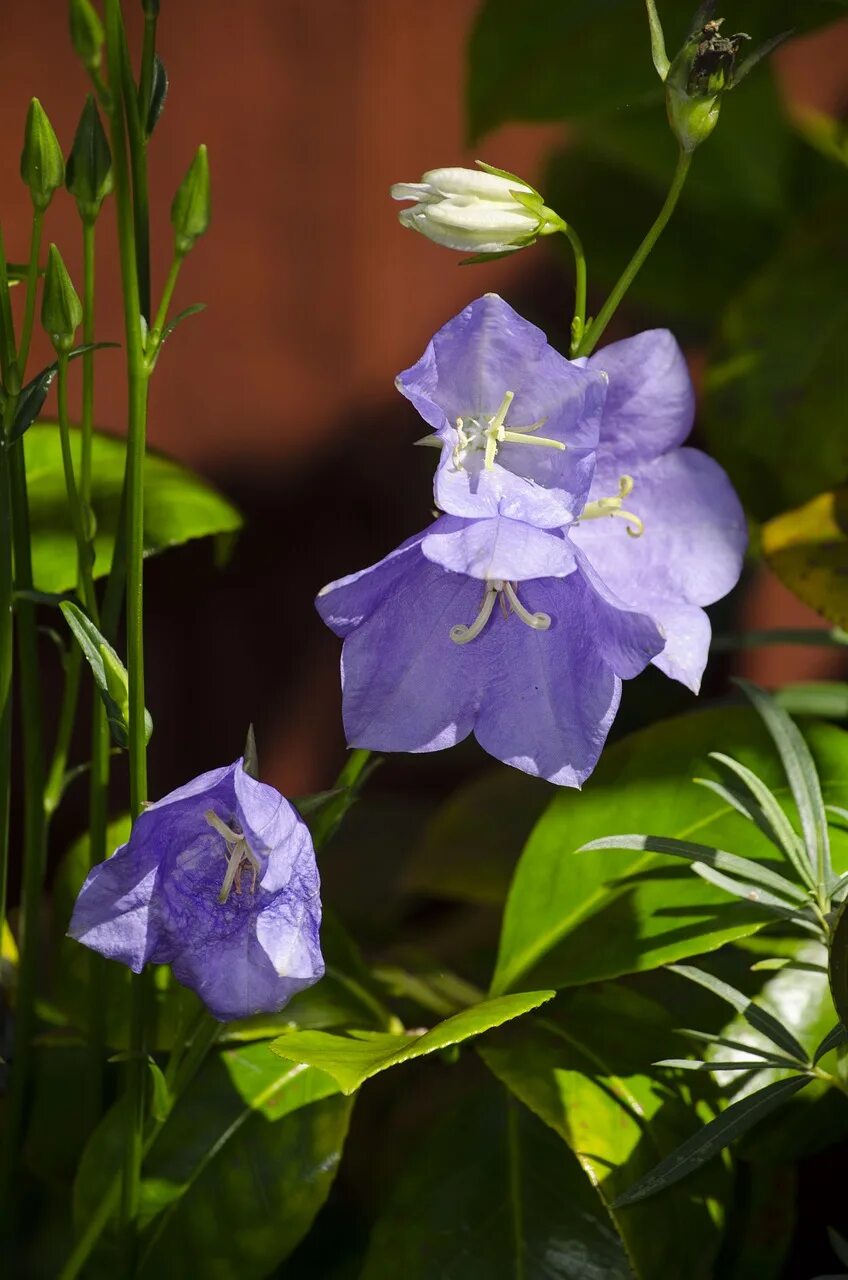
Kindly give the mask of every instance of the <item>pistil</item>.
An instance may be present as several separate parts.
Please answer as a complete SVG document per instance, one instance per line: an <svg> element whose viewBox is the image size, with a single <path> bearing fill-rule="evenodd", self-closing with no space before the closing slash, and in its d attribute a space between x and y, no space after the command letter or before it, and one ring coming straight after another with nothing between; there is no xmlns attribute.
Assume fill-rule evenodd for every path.
<svg viewBox="0 0 848 1280"><path fill-rule="evenodd" d="M522 604L512 583L496 579L487 583L480 609L471 625L458 624L450 629L450 638L455 644L462 645L469 643L481 633L492 614L496 600L500 597L505 618L508 617L507 608L518 616L520 620L532 629L542 631L549 629L551 622L551 616L543 612L532 613Z"/></svg>
<svg viewBox="0 0 848 1280"><path fill-rule="evenodd" d="M507 390L497 411L493 416L483 415L479 417L459 416L455 422L457 438L453 453L454 464L461 469L463 465L463 455L468 451L484 450L484 470L494 469L498 448L505 443L546 447L562 451L568 447L561 441L533 434L544 424L545 419L515 429L506 427L505 420L516 393ZM426 443L430 438L426 438L418 443Z"/></svg>
<svg viewBox="0 0 848 1280"><path fill-rule="evenodd" d="M606 516L621 518L629 522L626 527L627 534L632 537L640 537L644 531L644 523L640 517L624 509L622 503L634 489L634 479L628 475L622 475L619 480L619 491L617 495L603 498L587 503L577 521L596 519Z"/></svg>

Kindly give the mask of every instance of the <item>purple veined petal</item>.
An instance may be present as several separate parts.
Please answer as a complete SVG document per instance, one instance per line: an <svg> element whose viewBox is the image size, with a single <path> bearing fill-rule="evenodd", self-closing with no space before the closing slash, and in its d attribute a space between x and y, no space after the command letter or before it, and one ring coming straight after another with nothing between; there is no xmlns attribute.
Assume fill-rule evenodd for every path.
<svg viewBox="0 0 848 1280"><path fill-rule="evenodd" d="M604 371L610 377L600 436L600 451L613 454L622 471L627 471L681 444L688 437L694 421L695 405L694 391L685 358L674 336L667 330L650 330L604 347L590 357L586 368Z"/></svg>
<svg viewBox="0 0 848 1280"><path fill-rule="evenodd" d="M156 888L159 865L158 851L153 844L139 847L122 846L110 858L94 867L89 873L76 900L68 928L69 936L108 958L126 964L134 973L139 973L157 948L159 938L151 905Z"/></svg>
<svg viewBox="0 0 848 1280"><path fill-rule="evenodd" d="M586 556L578 550L576 554L579 571L575 576L574 590L582 599L576 608L594 634L599 655L621 679L634 678L664 650L666 638L651 610L646 608L639 610L626 604L611 591L593 569Z"/></svg>
<svg viewBox="0 0 848 1280"><path fill-rule="evenodd" d="M651 662L667 676L685 685L695 694L699 693L702 676L707 663L711 638L711 623L704 610L694 605L665 600L651 600L644 603L645 608L657 621L665 633L666 642L662 651Z"/></svg>
<svg viewBox="0 0 848 1280"><path fill-rule="evenodd" d="M561 786L580 787L596 764L619 705L621 682L599 653L593 628L587 624L581 610L579 573L563 579L525 582L520 589L522 604L530 611L548 613L552 623L547 631L533 631L513 616L497 629L501 645L496 668L492 668L474 732L479 743L488 753L512 766Z"/></svg>
<svg viewBox="0 0 848 1280"><path fill-rule="evenodd" d="M626 520L608 516L584 521L568 530L573 542L583 551L606 586L627 603L639 608L648 599L665 599L703 606L722 598L739 580L747 539L747 528L741 505L724 471L717 463L699 450L685 448L672 451L633 471L634 487L623 504L644 522L643 536L636 538L627 535ZM618 466L607 460L599 466L590 496L592 500L614 491Z"/></svg>
<svg viewBox="0 0 848 1280"><path fill-rule="evenodd" d="M346 636L372 614L386 594L404 579L428 530L424 530L408 539L383 559L369 567L334 581L322 588L315 600L316 609L326 624L339 636Z"/></svg>
<svg viewBox="0 0 848 1280"><path fill-rule="evenodd" d="M464 575L450 573L425 559L419 550L407 559L405 575L390 584L381 603L346 639L342 657L343 715L348 744L377 750L419 752L437 750L454 745L470 733L478 703L482 672L471 645L459 646L449 638L452 626L471 623L479 611L485 590L479 582Z"/></svg>
<svg viewBox="0 0 848 1280"><path fill-rule="evenodd" d="M311 845L308 830L292 806L275 788L258 780L245 773L239 761L234 778L235 817L255 854L266 854L270 856L261 883L263 888L273 892L277 889L279 877L273 870L272 863L282 849L290 865L298 854L304 841Z"/></svg>
<svg viewBox="0 0 848 1280"><path fill-rule="evenodd" d="M427 559L447 570L485 580L497 579L517 582L529 578L565 576L574 571L575 561L573 548L562 534L502 517L469 521L453 516L442 516L430 529L421 544L421 551Z"/></svg>
<svg viewBox="0 0 848 1280"><path fill-rule="evenodd" d="M176 789L157 801L148 803L138 821L145 822L145 815L178 803L191 800L200 795L213 791L232 789L235 773L241 762L237 761L230 765L204 773L181 787Z"/></svg>

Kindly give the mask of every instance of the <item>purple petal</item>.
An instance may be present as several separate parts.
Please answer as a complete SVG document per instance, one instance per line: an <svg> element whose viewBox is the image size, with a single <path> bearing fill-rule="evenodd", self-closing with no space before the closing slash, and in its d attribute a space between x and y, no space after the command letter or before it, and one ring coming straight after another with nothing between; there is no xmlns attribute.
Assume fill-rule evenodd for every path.
<svg viewBox="0 0 848 1280"><path fill-rule="evenodd" d="M160 941L152 918L151 903L155 892L159 867L159 853L154 844L126 845L121 847L113 856L90 871L76 900L68 928L68 935L108 958L119 961L139 973Z"/></svg>
<svg viewBox="0 0 848 1280"><path fill-rule="evenodd" d="M483 579L497 579L516 582L529 578L566 576L575 569L574 550L561 534L509 519L499 518L468 521L452 516L442 516L430 529L421 544L421 550L427 559L445 569Z"/></svg>
<svg viewBox="0 0 848 1280"><path fill-rule="evenodd" d="M657 621L664 631L666 638L664 649L652 660L654 665L670 677L680 682L697 694L708 657L711 634L711 625L707 615L699 606L664 600L644 601L644 607Z"/></svg>
<svg viewBox="0 0 848 1280"><path fill-rule="evenodd" d="M595 631L587 625L582 608L583 585L578 573L564 579L527 582L520 589L521 602L530 612L547 612L552 620L549 630L537 633L513 616L497 628L500 643L497 655L488 654L489 668L485 695L474 732L483 749L509 765L563 786L579 787L595 767L620 701L620 681L598 652Z"/></svg>
<svg viewBox="0 0 848 1280"><path fill-rule="evenodd" d="M608 374L609 382L600 435L601 453L612 453L623 471L627 471L682 443L690 433L694 421L695 403L694 391L685 358L674 336L668 330L650 330L607 346L590 357L587 367Z"/></svg>
<svg viewBox="0 0 848 1280"><path fill-rule="evenodd" d="M623 679L637 676L664 648L665 638L650 610L646 608L640 611L626 604L612 593L592 568L585 555L577 551L579 575L575 575L575 591L578 590L577 578L582 579L582 603L579 609L587 626L594 634L598 653L617 675Z"/></svg>
<svg viewBox="0 0 848 1280"><path fill-rule="evenodd" d="M466 518L482 518L500 515L510 519L527 521L544 528L560 527L569 523L581 510L587 497L594 469L595 452L569 446L565 452L548 448L508 443L499 447L495 464L491 470L484 469L482 452L459 468L454 461L453 440L448 440L437 465L434 486L436 502L441 510ZM562 437L545 425L545 434L554 439Z"/></svg>
<svg viewBox="0 0 848 1280"><path fill-rule="evenodd" d="M316 608L325 623L339 636L346 636L374 612L384 597L402 582L428 529L408 539L380 561L362 570L334 581L322 588L315 600Z"/></svg>
<svg viewBox="0 0 848 1280"><path fill-rule="evenodd" d="M584 552L604 583L625 602L639 608L648 599L665 599L705 606L723 597L738 582L748 536L742 507L723 469L701 451L684 447L658 458L643 468L634 470L635 487L623 504L643 520L645 528L642 537L629 537L623 520L609 516L582 522L568 531L571 539ZM616 492L617 469L605 462L593 483L592 499Z"/></svg>
<svg viewBox="0 0 848 1280"><path fill-rule="evenodd" d="M419 551L406 558L406 573L388 582L384 596L363 623L347 637L342 656L343 714L348 744L389 751L431 751L450 746L466 737L472 728L478 697L479 671L470 646L458 646L449 638L452 626L471 623L481 607L482 586L471 577L447 572L424 558ZM370 595L371 585L366 578L365 589Z"/></svg>

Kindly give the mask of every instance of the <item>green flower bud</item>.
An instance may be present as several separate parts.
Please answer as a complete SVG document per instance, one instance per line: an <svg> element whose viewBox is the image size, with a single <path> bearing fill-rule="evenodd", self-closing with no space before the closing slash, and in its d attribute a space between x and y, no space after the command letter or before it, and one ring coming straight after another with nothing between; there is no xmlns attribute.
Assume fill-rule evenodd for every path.
<svg viewBox="0 0 848 1280"><path fill-rule="evenodd" d="M93 95L88 95L76 132L66 168L66 187L76 200L80 215L85 222L92 222L98 216L103 199L112 189L112 159L109 146Z"/></svg>
<svg viewBox="0 0 848 1280"><path fill-rule="evenodd" d="M25 129L25 137L20 166L21 175L30 192L35 208L43 212L50 203L54 191L64 184L64 161L62 151L52 126L38 99L33 98L28 111Z"/></svg>
<svg viewBox="0 0 848 1280"><path fill-rule="evenodd" d="M178 254L183 255L192 249L197 238L205 233L209 224L211 211L209 170L207 148L201 144L187 173L174 198L171 210L171 220L175 235L175 246Z"/></svg>
<svg viewBox="0 0 848 1280"><path fill-rule="evenodd" d="M104 42L104 30L100 19L90 0L70 0L69 20L71 40L76 53L88 70L96 70L101 65L101 53Z"/></svg>
<svg viewBox="0 0 848 1280"><path fill-rule="evenodd" d="M160 0L142 0L142 7L146 16L151 17L158 17L160 10Z"/></svg>
<svg viewBox="0 0 848 1280"><path fill-rule="evenodd" d="M57 352L69 352L73 346L75 335L83 319L83 308L57 247L51 243L45 278L41 314L42 324Z"/></svg>

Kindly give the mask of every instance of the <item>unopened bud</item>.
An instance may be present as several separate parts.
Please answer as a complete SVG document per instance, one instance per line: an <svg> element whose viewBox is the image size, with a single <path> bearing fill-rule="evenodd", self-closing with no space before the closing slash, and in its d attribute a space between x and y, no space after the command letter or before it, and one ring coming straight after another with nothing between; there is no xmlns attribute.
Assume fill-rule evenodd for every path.
<svg viewBox="0 0 848 1280"><path fill-rule="evenodd" d="M43 326L57 352L69 352L73 346L75 335L83 319L83 308L57 247L51 243L44 285L41 317Z"/></svg>
<svg viewBox="0 0 848 1280"><path fill-rule="evenodd" d="M399 218L402 225L418 231L434 242L445 247L475 254L499 254L514 251L534 242L537 237L562 229L561 218L544 205L543 197L532 187L516 176L479 162L479 170L454 167L431 170L424 174L420 183L396 183L391 189L392 199L413 201L412 207L401 210Z"/></svg>
<svg viewBox="0 0 848 1280"><path fill-rule="evenodd" d="M28 111L25 129L25 137L20 166L21 175L30 192L35 209L43 212L49 205L55 190L64 184L64 161L61 148L51 124L38 99L33 98Z"/></svg>
<svg viewBox="0 0 848 1280"><path fill-rule="evenodd" d="M84 221L91 222L98 216L103 199L112 189L112 156L93 96L88 95L76 132L66 168L66 187L75 198L80 214Z"/></svg>
<svg viewBox="0 0 848 1280"><path fill-rule="evenodd" d="M100 66L104 41L104 29L98 14L89 0L70 0L69 20L71 40L76 53L88 70L96 70Z"/></svg>
<svg viewBox="0 0 848 1280"><path fill-rule="evenodd" d="M171 220L175 235L175 247L178 254L183 255L192 249L196 240L206 232L209 224L211 212L210 179L207 148L201 144L187 173L174 198L171 210Z"/></svg>

